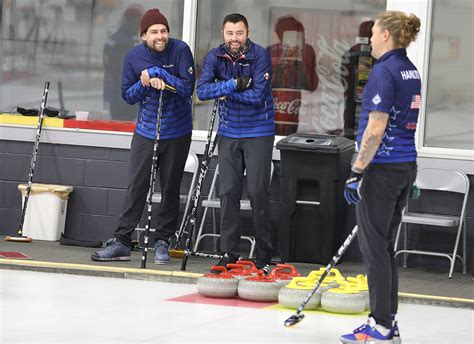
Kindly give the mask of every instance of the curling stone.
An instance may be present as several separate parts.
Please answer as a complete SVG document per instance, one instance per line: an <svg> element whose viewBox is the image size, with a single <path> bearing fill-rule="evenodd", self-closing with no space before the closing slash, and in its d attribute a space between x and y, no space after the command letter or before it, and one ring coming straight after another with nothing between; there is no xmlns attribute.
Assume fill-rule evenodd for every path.
<svg viewBox="0 0 474 344"><path fill-rule="evenodd" d="M228 273L226 268L222 266L213 266L210 271L215 271L220 273L209 273L202 276L198 278L197 285L198 292L203 295L216 298L230 298L236 296L239 281L232 276Z"/></svg>
<svg viewBox="0 0 474 344"><path fill-rule="evenodd" d="M341 281L345 281L345 279L338 269L334 268L332 268L327 275L324 280L327 284L331 284L329 282L333 283L334 286L337 286ZM321 275L325 272L326 268L322 267L318 270L314 270L309 273L307 277L308 279L312 279L316 282L320 280Z"/></svg>
<svg viewBox="0 0 474 344"><path fill-rule="evenodd" d="M295 277L286 286L281 288L278 295L279 304L286 308L297 309L306 298L315 286L314 280L303 277ZM334 282L329 282L323 281L323 282L304 308L308 310L313 310L318 308L320 304L321 294L324 291L334 286Z"/></svg>
<svg viewBox="0 0 474 344"><path fill-rule="evenodd" d="M322 274L325 270L325 268L321 268L318 270L313 270L305 277L299 277L293 278L289 284L280 290L278 299L281 306L292 309L297 309L300 305L308 296L311 291L319 280ZM331 269L306 306L305 309L313 310L319 308L322 293L331 288L338 287L339 285L344 279L338 269Z"/></svg>
<svg viewBox="0 0 474 344"><path fill-rule="evenodd" d="M235 279L239 280L250 277L254 276L251 269L246 268L246 266L242 264L238 264L230 263L226 265L229 270L228 269L228 274L233 276Z"/></svg>
<svg viewBox="0 0 474 344"><path fill-rule="evenodd" d="M244 266L246 270L247 270L254 276L256 276L258 273L259 269L257 269L254 262L252 261L244 260L240 260L236 262L238 263L236 264L242 265Z"/></svg>
<svg viewBox="0 0 474 344"><path fill-rule="evenodd" d="M329 312L349 314L360 313L365 310L365 298L353 284L349 282L344 282L337 288L333 288L326 291L322 293L321 302L321 308Z"/></svg>
<svg viewBox="0 0 474 344"><path fill-rule="evenodd" d="M258 275L254 277L250 277L242 280L241 279L238 285L238 296L243 299L253 301L266 301L264 302L277 301L278 299L278 294L281 287L281 284L271 277L266 275L261 271L259 271Z"/></svg>
<svg viewBox="0 0 474 344"><path fill-rule="evenodd" d="M318 290L324 291L328 289L338 287L341 282L346 280L339 271L338 269L331 269L322 282ZM309 273L305 278L307 283L312 289L319 281L321 276L324 272L326 268L321 268L318 270L314 270Z"/></svg>
<svg viewBox="0 0 474 344"><path fill-rule="evenodd" d="M270 275L270 277L271 277L281 284L282 286L286 286L294 277L299 277L301 276L294 265L288 264L277 264L277 265L272 271Z"/></svg>
<svg viewBox="0 0 474 344"><path fill-rule="evenodd" d="M355 284L359 290L362 295L364 295L365 299L365 311L369 311L370 309L370 300L367 276L363 275L358 275L355 277L349 277L346 279L350 282Z"/></svg>

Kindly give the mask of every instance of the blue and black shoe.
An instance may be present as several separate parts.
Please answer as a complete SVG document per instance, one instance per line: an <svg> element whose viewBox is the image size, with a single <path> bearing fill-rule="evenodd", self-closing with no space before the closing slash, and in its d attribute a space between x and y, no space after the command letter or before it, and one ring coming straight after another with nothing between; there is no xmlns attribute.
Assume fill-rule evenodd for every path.
<svg viewBox="0 0 474 344"><path fill-rule="evenodd" d="M155 245L154 250L155 250L154 261L155 264L161 265L165 264L170 261L170 258L168 252L169 247L169 243L166 241L162 240L158 240Z"/></svg>
<svg viewBox="0 0 474 344"><path fill-rule="evenodd" d="M114 238L107 241L105 245L106 245L104 249L96 252L90 257L94 261L130 261L131 257L131 248L125 245L115 238Z"/></svg>

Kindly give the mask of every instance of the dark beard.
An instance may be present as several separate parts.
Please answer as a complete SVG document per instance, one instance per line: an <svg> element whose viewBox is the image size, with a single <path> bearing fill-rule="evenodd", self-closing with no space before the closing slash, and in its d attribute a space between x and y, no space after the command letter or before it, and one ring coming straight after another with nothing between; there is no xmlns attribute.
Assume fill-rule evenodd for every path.
<svg viewBox="0 0 474 344"><path fill-rule="evenodd" d="M232 52L232 51L229 46L228 46L224 43L221 44L222 49L235 61L236 60L246 53L249 49L249 45L247 40L245 44L238 52Z"/></svg>
<svg viewBox="0 0 474 344"><path fill-rule="evenodd" d="M156 52L158 53L163 52L167 49L168 45L169 42L166 42L164 49L161 51L155 49L153 45L151 46L147 43L149 42L145 42L146 45L149 51Z"/></svg>

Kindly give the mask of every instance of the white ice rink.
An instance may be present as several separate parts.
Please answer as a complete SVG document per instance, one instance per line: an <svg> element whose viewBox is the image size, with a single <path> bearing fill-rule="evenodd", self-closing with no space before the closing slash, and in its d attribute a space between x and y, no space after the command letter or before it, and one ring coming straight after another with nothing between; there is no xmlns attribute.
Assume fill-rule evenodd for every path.
<svg viewBox="0 0 474 344"><path fill-rule="evenodd" d="M349 332L366 320L366 315L345 316L321 312L307 312L304 320L293 328L288 329L283 326L284 320L294 313L290 310L249 308L166 301L170 298L196 293L196 285L125 279L107 278L24 271L0 270L0 344L21 343L204 343L337 343L340 335ZM399 326L403 343L417 343L474 344L473 329L474 310L421 305L401 304L399 311Z"/></svg>

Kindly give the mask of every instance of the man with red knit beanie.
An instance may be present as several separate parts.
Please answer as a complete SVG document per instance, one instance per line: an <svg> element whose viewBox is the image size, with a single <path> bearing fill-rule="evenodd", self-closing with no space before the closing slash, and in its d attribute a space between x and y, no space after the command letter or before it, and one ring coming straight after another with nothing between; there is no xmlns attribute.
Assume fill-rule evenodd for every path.
<svg viewBox="0 0 474 344"><path fill-rule="evenodd" d="M151 9L146 12L143 16L141 20L140 27L140 35L143 35L151 25L157 24L161 24L167 27L168 33L170 32L168 22L164 15L158 9L154 8L156 9Z"/></svg>
<svg viewBox="0 0 474 344"><path fill-rule="evenodd" d="M146 202L150 178L160 92L163 92L162 116L158 149L159 163L159 177L162 199L158 213L158 223L155 234L155 252L154 263L163 264L169 261L169 238L177 231L178 222L180 185L191 142L192 122L192 97L195 82L194 62L190 48L183 41L170 37L168 21L158 9L150 9L143 16L140 23L140 33L143 43L129 50L124 60L121 91L122 97L128 104L138 104L137 122L131 145L130 164L130 179L122 214L120 215L118 227L114 230L114 238L108 241L105 248L90 256L93 261L130 261L131 237L141 217ZM165 88L166 85L172 86L177 92L172 92Z"/></svg>

